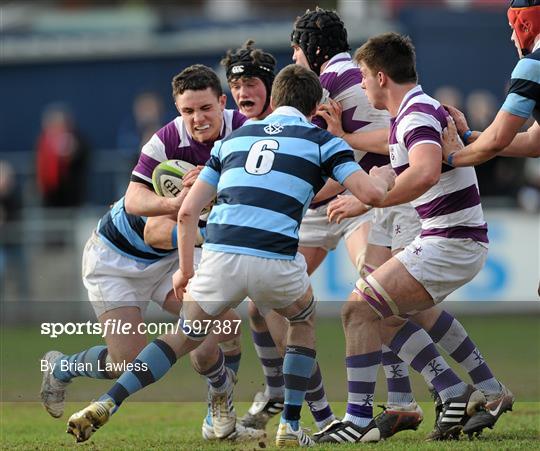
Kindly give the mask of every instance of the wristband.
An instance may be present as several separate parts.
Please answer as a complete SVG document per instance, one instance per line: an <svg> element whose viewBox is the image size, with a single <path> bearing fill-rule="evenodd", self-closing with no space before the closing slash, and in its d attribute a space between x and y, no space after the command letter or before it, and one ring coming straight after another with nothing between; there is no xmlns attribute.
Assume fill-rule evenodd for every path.
<svg viewBox="0 0 540 451"><path fill-rule="evenodd" d="M450 166L454 167L453 162L454 156L456 152L453 152L449 154L447 158L447 164Z"/></svg>
<svg viewBox="0 0 540 451"><path fill-rule="evenodd" d="M463 134L462 139L464 144L467 145L468 140L471 135L472 135L472 131L469 129Z"/></svg>
<svg viewBox="0 0 540 451"><path fill-rule="evenodd" d="M177 240L178 242L177 236L178 230L178 226L175 226L172 231L171 234L172 249L173 248L177 248Z"/></svg>

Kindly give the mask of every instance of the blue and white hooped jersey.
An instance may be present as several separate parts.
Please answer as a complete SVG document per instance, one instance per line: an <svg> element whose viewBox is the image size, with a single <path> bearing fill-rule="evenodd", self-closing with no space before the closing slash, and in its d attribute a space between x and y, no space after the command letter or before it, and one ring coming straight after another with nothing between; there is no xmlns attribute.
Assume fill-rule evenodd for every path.
<svg viewBox="0 0 540 451"><path fill-rule="evenodd" d="M124 196L112 206L112 207L100 220L97 227L97 233L104 242L118 252L130 258L147 263L153 263L177 250L165 250L152 247L145 243L144 238L144 229L147 218L145 217L128 214L125 209L124 204Z"/></svg>
<svg viewBox="0 0 540 451"><path fill-rule="evenodd" d="M244 254L276 259L293 259L297 252L299 227L310 201L330 176L340 183L356 171L363 170L355 162L353 152L347 143L312 124L296 109L289 107L280 107L262 121L250 121L223 140L215 143L210 159L199 175L200 179L216 187L218 197L208 219L206 241L203 248L215 251Z"/></svg>
<svg viewBox="0 0 540 451"><path fill-rule="evenodd" d="M529 118L532 114L536 122L540 123L540 41L532 53L522 58L515 67L512 73L508 94L501 109L511 114L525 118Z"/></svg>

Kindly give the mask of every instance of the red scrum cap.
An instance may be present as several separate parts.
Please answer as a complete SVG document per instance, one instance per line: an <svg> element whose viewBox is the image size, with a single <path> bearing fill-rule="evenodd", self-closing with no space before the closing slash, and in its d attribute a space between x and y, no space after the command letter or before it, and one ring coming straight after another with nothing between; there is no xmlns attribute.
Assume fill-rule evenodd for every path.
<svg viewBox="0 0 540 451"><path fill-rule="evenodd" d="M540 34L540 0L512 0L507 14L510 24L514 30L523 55L528 54L537 35Z"/></svg>

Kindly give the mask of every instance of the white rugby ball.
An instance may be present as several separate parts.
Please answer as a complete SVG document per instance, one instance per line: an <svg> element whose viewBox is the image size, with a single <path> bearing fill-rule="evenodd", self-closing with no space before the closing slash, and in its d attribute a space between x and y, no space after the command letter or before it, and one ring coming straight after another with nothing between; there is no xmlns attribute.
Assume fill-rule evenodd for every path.
<svg viewBox="0 0 540 451"><path fill-rule="evenodd" d="M159 195L165 197L175 197L180 194L183 187L182 180L186 173L195 168L196 167L192 164L182 160L168 160L160 163L154 170L152 176L152 182L155 192Z"/></svg>

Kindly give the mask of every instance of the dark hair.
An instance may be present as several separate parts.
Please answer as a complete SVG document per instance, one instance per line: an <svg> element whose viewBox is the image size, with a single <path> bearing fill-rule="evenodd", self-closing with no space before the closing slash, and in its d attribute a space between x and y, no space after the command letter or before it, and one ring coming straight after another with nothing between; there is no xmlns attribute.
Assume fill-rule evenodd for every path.
<svg viewBox="0 0 540 451"><path fill-rule="evenodd" d="M320 82L316 74L312 71L299 65L292 64L287 66L278 73L272 86L272 99L275 108L282 106L287 106L294 107L307 116L311 114L321 99L323 92Z"/></svg>
<svg viewBox="0 0 540 451"><path fill-rule="evenodd" d="M307 59L311 69L318 75L320 75L321 66L336 54L350 50L347 37L347 32L342 21L335 11L325 10L318 7L313 11L307 10L302 16L297 18L294 24L294 28L291 34L291 42L302 49Z"/></svg>
<svg viewBox="0 0 540 451"><path fill-rule="evenodd" d="M389 32L371 38L357 50L354 56L357 63L364 63L367 68L375 73L380 71L385 73L395 82L399 84L410 83L416 83L418 79L416 69L416 58L414 46L410 38L406 36L393 32Z"/></svg>
<svg viewBox="0 0 540 451"><path fill-rule="evenodd" d="M212 69L202 64L195 64L187 68L172 78L172 88L173 98L176 98L176 96L182 94L187 90L205 90L210 87L213 90L217 97L223 96L223 90L218 77Z"/></svg>

